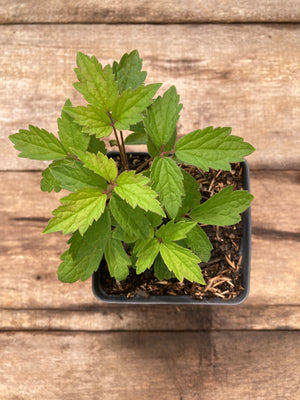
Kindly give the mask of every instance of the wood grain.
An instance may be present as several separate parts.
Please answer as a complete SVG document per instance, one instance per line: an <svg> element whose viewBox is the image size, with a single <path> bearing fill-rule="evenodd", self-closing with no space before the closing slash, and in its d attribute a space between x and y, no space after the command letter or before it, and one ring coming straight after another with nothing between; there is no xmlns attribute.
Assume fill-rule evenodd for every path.
<svg viewBox="0 0 300 400"><path fill-rule="evenodd" d="M4 233L0 245L1 278L0 283L0 308L21 308L46 309L50 308L81 309L100 304L93 297L89 282L80 282L70 285L60 283L55 276L59 261L59 256L66 248L67 238L63 238L60 233L45 235L41 233L51 215L52 209L57 207L59 194L42 193L39 189L40 172L1 172L0 177L0 230ZM300 277L299 262L300 258L299 239L300 196L299 171L253 171L251 178L252 192L256 197L252 208L253 220L253 242L252 270L250 296L246 304L255 306L280 305L299 305L300 301L299 285ZM280 181L280 195L274 188L278 186Z"/></svg>
<svg viewBox="0 0 300 400"><path fill-rule="evenodd" d="M270 400L295 400L300 396L299 377L300 372L299 361L300 355L299 332L232 332L154 332L106 333L0 333L1 356L3 361L0 365L0 391L2 400L18 399L27 400L45 399L75 399L86 400L107 399L113 400L158 399L167 400L182 399L186 400L211 398L213 392L215 398L235 400L245 399Z"/></svg>
<svg viewBox="0 0 300 400"><path fill-rule="evenodd" d="M154 0L150 2L145 0L130 0L125 2L120 0L111 1L107 0L98 1L94 0L85 1L81 0L66 0L62 2L58 0L41 0L37 2L33 0L9 0L0 0L0 24L25 23L151 23L181 23L228 22L300 22L300 4L298 0L287 0L283 3L279 0L268 0L262 2L258 0L227 0L226 3L215 0L206 1L202 0L178 1L167 1Z"/></svg>
<svg viewBox="0 0 300 400"><path fill-rule="evenodd" d="M148 72L148 83L159 81L165 82L164 89L173 84L177 87L184 105L178 131L181 136L192 130L210 125L217 126L232 126L234 134L242 136L258 149L249 159L250 165L255 168L299 169L300 151L299 140L300 118L299 94L300 90L300 31L298 25L211 25L13 25L0 27L0 76L5 77L0 82L0 119L2 128L0 134L0 170L17 170L41 168L43 163L17 158L17 153L8 139L8 135L31 124L56 132L56 120L66 98L70 97L76 105L81 99L72 87L75 77L73 72L77 50L96 55L104 64L119 58L124 52L137 48L144 59L144 66Z"/></svg>

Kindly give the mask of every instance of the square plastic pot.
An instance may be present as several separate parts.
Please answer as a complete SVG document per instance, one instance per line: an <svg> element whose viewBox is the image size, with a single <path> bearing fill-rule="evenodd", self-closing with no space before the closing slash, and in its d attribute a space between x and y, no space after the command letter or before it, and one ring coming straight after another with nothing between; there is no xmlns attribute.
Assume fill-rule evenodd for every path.
<svg viewBox="0 0 300 400"><path fill-rule="evenodd" d="M230 300L223 300L217 297L213 298L204 298L200 300L187 296L174 296L170 295L160 296L153 296L145 297L140 295L130 298L124 296L107 294L104 290L101 280L101 267L105 261L103 259L98 270L92 275L92 287L94 295L103 302L126 304L168 304L183 305L187 304L198 305L236 305L241 303L248 297L250 286L250 272L251 250L251 208L250 208L244 212L242 218L242 236L240 249L239 253L242 257L240 265L241 265L241 275L242 285L244 289L238 296ZM250 175L248 163L246 161L242 163L243 167L243 189L250 191ZM116 152L111 152L107 155L110 156L120 154ZM131 154L146 155L148 153L133 153Z"/></svg>

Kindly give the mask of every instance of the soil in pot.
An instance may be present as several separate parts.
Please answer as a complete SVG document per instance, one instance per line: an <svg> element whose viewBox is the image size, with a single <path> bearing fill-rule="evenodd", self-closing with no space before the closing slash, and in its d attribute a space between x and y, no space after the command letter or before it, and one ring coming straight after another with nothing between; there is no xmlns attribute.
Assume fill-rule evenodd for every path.
<svg viewBox="0 0 300 400"><path fill-rule="evenodd" d="M235 225L225 227L207 226L203 225L202 227L208 236L212 244L213 248L210 260L206 263L201 263L200 266L207 286L205 286L185 280L179 283L177 279L173 279L166 281L159 281L154 274L153 267L141 274L137 275L132 267L130 273L126 280L119 282L110 277L107 266L101 266L101 280L104 291L108 294L124 296L130 298L136 295L147 297L153 295L157 296L172 295L176 296L181 295L188 295L195 299L210 298L219 298L225 300L235 299L243 290L241 279L241 269L239 263L240 259L239 252L242 234L242 222ZM196 167L180 165L199 182L200 190L202 196L201 203L210 198L213 194L217 193L226 186L233 185L234 190L238 190L243 189L242 177L243 175L243 167L242 163L232 164L231 171L222 171L210 170L207 172L203 171ZM129 159L130 169L136 169L142 165L149 156L147 155L129 154ZM119 162L119 156L114 154L113 158Z"/></svg>

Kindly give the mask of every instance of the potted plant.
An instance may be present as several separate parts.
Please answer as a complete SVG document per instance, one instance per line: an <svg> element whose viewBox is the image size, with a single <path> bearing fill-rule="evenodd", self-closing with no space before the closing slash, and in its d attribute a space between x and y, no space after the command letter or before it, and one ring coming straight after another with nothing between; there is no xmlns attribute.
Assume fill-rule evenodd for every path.
<svg viewBox="0 0 300 400"><path fill-rule="evenodd" d="M227 236L234 243L236 258L239 254L241 241L243 249L242 276L238 263L228 254L229 248L221 240L219 250L237 274L234 280L239 280L240 293L231 293L226 303L239 302L245 297L248 284L245 280L249 275L249 251L244 248L250 237L250 210L245 213L241 226L241 213L248 209L253 198L247 185L248 170L243 158L253 152L254 148L240 137L231 135L231 128L206 128L188 133L178 140L176 128L182 106L175 87L171 86L162 96L155 97L161 83L144 85L146 72L142 71L142 61L136 51L124 54L120 61L103 67L96 58L78 52L76 71L78 81L74 85L87 101L87 105L74 107L67 99L58 122L58 138L45 130L31 125L28 130L21 130L9 137L22 157L52 161L42 173L41 190L50 192L65 189L72 192L60 200L61 204L54 212L43 233L62 231L63 235L70 234L69 247L62 255L57 275L62 282L85 281L92 275L94 293L103 300L112 301L198 303L214 304L224 301L217 291L217 296L207 296L217 279L225 280L222 265L217 277L202 273L203 266L210 267L211 241L220 236L220 229L227 229ZM171 283L174 293L167 292L167 296L151 296L147 286L147 275L152 286L158 286L160 295ZM128 153L125 145L147 144L148 153ZM104 139L112 135L111 144L118 147L118 153L107 154ZM134 280L138 285L134 293L125 289ZM235 242L234 235L242 230L244 236ZM123 131L133 132L124 139ZM247 184L242 186L241 176ZM142 284L137 281L143 276ZM190 296L189 287L194 295Z"/></svg>

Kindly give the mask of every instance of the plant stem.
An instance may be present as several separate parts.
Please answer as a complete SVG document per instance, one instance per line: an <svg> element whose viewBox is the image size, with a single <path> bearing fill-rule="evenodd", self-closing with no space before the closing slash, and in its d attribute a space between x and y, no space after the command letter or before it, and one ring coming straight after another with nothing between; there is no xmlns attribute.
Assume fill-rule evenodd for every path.
<svg viewBox="0 0 300 400"><path fill-rule="evenodd" d="M124 132L120 131L121 140L123 152L125 165L124 166L127 171L129 170L128 158L127 157L125 146L124 140L123 133Z"/></svg>
<svg viewBox="0 0 300 400"><path fill-rule="evenodd" d="M121 145L120 141L118 137L117 132L114 126L115 125L112 125L115 136L119 150L120 154L121 162L125 170L125 161L124 156L123 149Z"/></svg>
<svg viewBox="0 0 300 400"><path fill-rule="evenodd" d="M143 170L143 168L149 164L154 158L155 157L152 157L147 160L136 169L136 173L142 170Z"/></svg>

